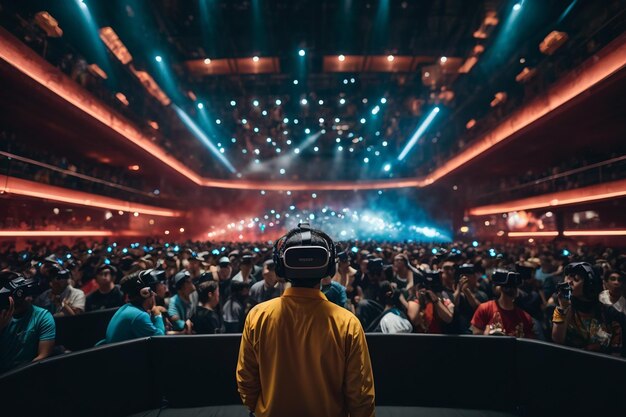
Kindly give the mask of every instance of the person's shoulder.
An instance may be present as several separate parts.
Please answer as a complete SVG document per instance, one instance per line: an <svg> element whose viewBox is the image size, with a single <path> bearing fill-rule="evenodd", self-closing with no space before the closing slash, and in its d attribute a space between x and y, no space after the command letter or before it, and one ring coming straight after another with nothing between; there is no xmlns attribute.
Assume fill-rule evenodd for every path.
<svg viewBox="0 0 626 417"><path fill-rule="evenodd" d="M264 284L264 282L265 281L261 280L255 283L250 287L250 291L255 290L255 291L260 289Z"/></svg>
<svg viewBox="0 0 626 417"><path fill-rule="evenodd" d="M476 312L481 311L488 311L494 308L495 306L495 300L489 300L482 303L477 307Z"/></svg>
<svg viewBox="0 0 626 417"><path fill-rule="evenodd" d="M85 295L83 291L80 289L76 288L72 286L69 286L70 293L75 296L83 296Z"/></svg>
<svg viewBox="0 0 626 417"><path fill-rule="evenodd" d="M50 320L54 320L52 315L48 310L35 305L33 305L33 317L35 317L39 319Z"/></svg>

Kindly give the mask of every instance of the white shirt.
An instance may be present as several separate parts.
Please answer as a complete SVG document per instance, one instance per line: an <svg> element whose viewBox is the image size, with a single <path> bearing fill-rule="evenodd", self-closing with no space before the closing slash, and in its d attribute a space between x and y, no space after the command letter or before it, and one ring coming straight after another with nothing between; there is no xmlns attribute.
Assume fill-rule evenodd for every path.
<svg viewBox="0 0 626 417"><path fill-rule="evenodd" d="M411 324L408 320L401 317L396 314L392 313L388 313L381 319L380 324L381 329L382 333L388 334L397 333L411 333L413 329Z"/></svg>
<svg viewBox="0 0 626 417"><path fill-rule="evenodd" d="M68 285L64 291L59 295L64 304L69 304L74 308L78 308L85 312L85 302L86 298L83 291L75 288L70 285ZM35 304L41 307L46 308L56 316L61 316L65 315L64 311L57 311L52 300L50 298L51 289L48 289L37 298Z"/></svg>
<svg viewBox="0 0 626 417"><path fill-rule="evenodd" d="M605 290L600 293L599 298L600 302L606 305L611 305L618 311L622 313L626 313L626 300L624 296L621 296L616 303L611 303L610 297L609 290Z"/></svg>

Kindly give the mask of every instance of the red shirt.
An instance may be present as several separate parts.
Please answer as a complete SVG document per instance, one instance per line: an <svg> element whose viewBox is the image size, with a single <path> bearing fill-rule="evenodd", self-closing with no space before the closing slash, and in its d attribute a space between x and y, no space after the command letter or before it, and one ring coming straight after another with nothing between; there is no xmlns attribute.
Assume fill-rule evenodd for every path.
<svg viewBox="0 0 626 417"><path fill-rule="evenodd" d="M504 333L508 336L534 338L533 327L533 322L531 316L520 308L516 307L512 310L506 310L501 308L495 300L491 300L480 305L476 310L471 321L471 325L483 332L489 326L492 331Z"/></svg>

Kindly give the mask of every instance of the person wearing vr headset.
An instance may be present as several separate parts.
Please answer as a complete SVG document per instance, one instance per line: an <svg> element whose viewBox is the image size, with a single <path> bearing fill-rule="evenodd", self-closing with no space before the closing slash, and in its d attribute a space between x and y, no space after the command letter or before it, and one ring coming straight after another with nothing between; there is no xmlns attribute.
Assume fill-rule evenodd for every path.
<svg viewBox="0 0 626 417"><path fill-rule="evenodd" d="M0 374L17 366L43 359L51 355L55 344L56 326L52 315L45 309L32 305L32 296L37 290L37 286L34 280L26 279L20 274L13 272L6 271L0 273Z"/></svg>
<svg viewBox="0 0 626 417"><path fill-rule="evenodd" d="M115 278L117 271L113 266L104 264L99 267L97 271L96 280L98 287L97 289L86 297L86 311L90 311L113 308L121 306L124 304L124 295L121 291L118 285L115 284Z"/></svg>
<svg viewBox="0 0 626 417"><path fill-rule="evenodd" d="M331 238L323 232L311 229L307 223L302 223L274 243L274 258L277 274L293 284L281 297L259 304L252 309L246 319L240 347L236 376L239 393L243 402L256 417L277 416L297 416L301 417L334 416L369 417L374 416L374 381L365 334L359 321L351 312L328 301L320 290L320 279L335 275L335 245Z"/></svg>
<svg viewBox="0 0 626 417"><path fill-rule="evenodd" d="M122 290L128 297L129 302L118 309L111 319L107 327L105 340L99 343L112 343L144 337L162 335L166 334L164 320L162 315L164 308L155 304L155 293L151 288L147 278L149 274L142 274L143 271L137 271L123 278L121 282L121 286Z"/></svg>
<svg viewBox="0 0 626 417"><path fill-rule="evenodd" d="M529 314L515 305L515 300L521 280L519 273L503 270L496 270L492 276L492 282L495 287L495 294L499 293L498 300L491 300L481 304L476 310L471 321L471 329L474 334L485 335L508 336L534 338L533 325L533 321Z"/></svg>
<svg viewBox="0 0 626 417"><path fill-rule="evenodd" d="M170 300L168 308L168 312L174 331L185 331L191 334L192 324L190 318L194 315L198 302L198 295L190 274L187 270L183 270L174 275L174 288L177 292Z"/></svg>
<svg viewBox="0 0 626 417"><path fill-rule="evenodd" d="M50 289L42 293L34 302L35 305L46 309L52 313L54 317L65 316L71 316L83 313L85 309L86 298L83 292L79 289L74 288L70 283L70 271L63 269L60 266L56 265L49 269L50 284Z"/></svg>
<svg viewBox="0 0 626 417"><path fill-rule="evenodd" d="M552 321L552 338L555 343L600 352L624 355L622 338L624 321L623 315L611 306L603 305L599 300L599 295L602 289L602 281L589 263L585 262L575 262L567 265L564 269L565 280L563 284L559 286L558 297L559 304L554 311Z"/></svg>

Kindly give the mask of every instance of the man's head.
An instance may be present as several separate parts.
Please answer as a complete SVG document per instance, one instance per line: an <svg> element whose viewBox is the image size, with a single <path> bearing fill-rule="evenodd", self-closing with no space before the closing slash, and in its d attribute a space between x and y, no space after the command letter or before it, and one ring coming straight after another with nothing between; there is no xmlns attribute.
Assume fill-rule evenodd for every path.
<svg viewBox="0 0 626 417"><path fill-rule="evenodd" d="M221 257L218 262L218 277L221 281L228 280L230 277L232 273L232 267L230 259L227 257Z"/></svg>
<svg viewBox="0 0 626 417"><path fill-rule="evenodd" d="M336 268L335 258L336 254L335 244L329 236L322 231L311 229L308 223L301 223L298 227L292 230L284 236L277 240L274 246L274 259L277 275L286 279L295 287L319 288L320 280L325 277L334 275Z"/></svg>
<svg viewBox="0 0 626 417"><path fill-rule="evenodd" d="M153 308L155 304L155 292L150 287L148 283L142 277L141 271L137 271L123 278L120 283L123 292L127 295L130 302L138 307L142 308L147 311Z"/></svg>
<svg viewBox="0 0 626 417"><path fill-rule="evenodd" d="M492 282L495 287L500 291L502 296L514 299L517 295L518 291L518 288L521 284L521 278L519 273L506 270L496 270L492 276Z"/></svg>
<svg viewBox="0 0 626 417"><path fill-rule="evenodd" d="M188 270L183 270L179 272L174 276L174 287L178 294L187 297L196 290L193 284L191 275Z"/></svg>
<svg viewBox="0 0 626 417"><path fill-rule="evenodd" d="M393 266L397 273L402 274L406 273L409 267L409 260L406 254L399 254L394 257Z"/></svg>
<svg viewBox="0 0 626 417"><path fill-rule="evenodd" d="M26 311L30 306L37 287L36 283L37 282L31 279L27 279L22 275L18 273L9 271L0 272L0 311L8 308L10 303L9 297L13 299L14 307L14 314L20 314Z"/></svg>
<svg viewBox="0 0 626 417"><path fill-rule="evenodd" d="M273 287L277 283L278 279L275 270L275 264L273 260L268 260L264 262L263 267L262 275L265 282L269 287Z"/></svg>
<svg viewBox="0 0 626 417"><path fill-rule="evenodd" d="M51 268L49 272L50 280L50 286L54 294L59 294L65 290L69 286L70 272L67 270L57 267L55 268Z"/></svg>
<svg viewBox="0 0 626 417"><path fill-rule="evenodd" d="M116 268L110 265L104 264L98 268L96 276L96 281L100 289L107 290L111 288L115 281Z"/></svg>
<svg viewBox="0 0 626 417"><path fill-rule="evenodd" d="M624 280L624 276L618 271L613 271L606 274L604 284L605 288L612 293L618 294L622 292L623 288Z"/></svg>
<svg viewBox="0 0 626 417"><path fill-rule="evenodd" d="M219 303L219 285L217 281L205 281L200 284L198 290L198 297L200 304L207 305L211 308L215 308Z"/></svg>
<svg viewBox="0 0 626 417"><path fill-rule="evenodd" d="M240 302L244 302L247 298L249 294L250 284L247 282L237 281L233 281L230 288L231 292L231 297L240 301Z"/></svg>

